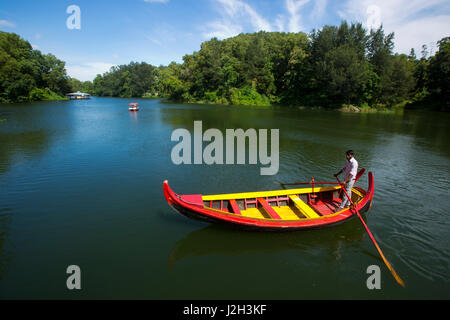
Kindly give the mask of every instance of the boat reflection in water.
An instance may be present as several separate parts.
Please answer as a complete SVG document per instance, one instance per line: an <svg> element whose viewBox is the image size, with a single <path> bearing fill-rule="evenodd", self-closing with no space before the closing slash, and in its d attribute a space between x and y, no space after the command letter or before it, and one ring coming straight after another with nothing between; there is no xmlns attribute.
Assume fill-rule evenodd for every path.
<svg viewBox="0 0 450 320"><path fill-rule="evenodd" d="M137 122L138 118L138 113L136 112L129 112L130 119L134 122L133 123Z"/></svg>
<svg viewBox="0 0 450 320"><path fill-rule="evenodd" d="M256 254L281 253L285 251L292 250L305 252L312 251L319 249L325 250L329 255L331 260L339 260L343 254L343 251L347 250L351 247L359 247L366 236L361 224L357 219L352 219L346 223L332 228L328 228L298 232L290 232L286 233L280 232L249 232L217 225L210 225L204 228L190 232L182 239L176 243L169 257L168 267L173 268L176 263L185 258L192 258L212 255L235 256L250 254Z"/></svg>

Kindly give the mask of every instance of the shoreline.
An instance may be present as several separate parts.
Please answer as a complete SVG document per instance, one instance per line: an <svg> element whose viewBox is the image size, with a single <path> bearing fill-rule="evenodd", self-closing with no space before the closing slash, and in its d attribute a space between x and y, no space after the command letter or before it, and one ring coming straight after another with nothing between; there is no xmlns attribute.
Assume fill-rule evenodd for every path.
<svg viewBox="0 0 450 320"><path fill-rule="evenodd" d="M365 106L347 105L343 105L340 107L331 106L331 107L318 106L284 105L279 104L261 105L251 105L241 104L237 105L233 104L222 104L214 103L203 101L181 101L171 100L168 98L159 98L165 100L169 103L178 103L190 105L208 105L215 106L238 107L248 107L258 109L258 108L262 109L274 107L292 108L302 110L325 110L342 112L347 113L397 113L406 110L405 105L410 101L406 101L391 107L377 107Z"/></svg>
<svg viewBox="0 0 450 320"><path fill-rule="evenodd" d="M152 100L161 100L162 103L176 104L176 103L189 105L193 105L233 107L245 107L264 110L263 109L276 107L285 108L289 108L301 110L314 110L335 111L345 113L400 113L406 110L413 110L417 111L424 110L432 111L426 107L418 108L414 102L410 101L405 101L390 107L383 106L379 107L368 106L368 105L361 106L349 104L350 105L344 104L341 107L335 106L326 107L322 106L286 105L278 104L260 105L238 104L227 104L213 103L201 100L199 101L186 101L172 100L167 97L124 97L102 96L93 96L91 97L104 98L135 99ZM53 96L45 99L16 102L0 102L0 105L38 102L53 101L72 101L64 96ZM433 111L446 111L439 108L433 108Z"/></svg>

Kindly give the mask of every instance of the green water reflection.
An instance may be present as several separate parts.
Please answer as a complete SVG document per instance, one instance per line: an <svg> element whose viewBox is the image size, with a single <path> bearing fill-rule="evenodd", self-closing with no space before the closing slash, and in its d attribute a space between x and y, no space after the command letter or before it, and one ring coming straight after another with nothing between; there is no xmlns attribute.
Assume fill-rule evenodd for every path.
<svg viewBox="0 0 450 320"><path fill-rule="evenodd" d="M279 108L258 108L168 104L155 100L139 100L141 110L137 113L128 113L129 99L95 98L87 101L49 102L0 106L0 142L0 298L41 298L240 299L330 299L450 298L449 275L450 250L447 202L450 171L450 118L448 114L425 112L405 112L398 114L351 114L332 111ZM407 284L406 289L399 287L385 267L359 221L355 219L333 228L289 233L244 232L191 220L176 214L167 204L162 193L162 181L168 179L175 192L208 194L278 189L277 181L290 182L310 179L331 180L344 161L343 151L354 149L360 166L372 171L375 177L374 206L365 218L387 257ZM280 129L280 169L276 176L260 176L260 165L174 165L171 160L171 134L175 128L193 129L194 120L202 120L203 129ZM82 290L75 292L65 289L66 267L72 264L78 264L82 271ZM382 271L382 290L371 291L366 288L367 266L378 264ZM367 177L363 177L357 185L367 188Z"/></svg>

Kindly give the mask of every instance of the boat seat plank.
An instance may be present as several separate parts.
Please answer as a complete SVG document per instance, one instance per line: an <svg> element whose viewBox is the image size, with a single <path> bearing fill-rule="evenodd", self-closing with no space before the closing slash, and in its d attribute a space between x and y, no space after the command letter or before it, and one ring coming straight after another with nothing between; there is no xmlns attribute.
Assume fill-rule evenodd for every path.
<svg viewBox="0 0 450 320"><path fill-rule="evenodd" d="M290 199L295 205L300 212L308 218L319 218L320 216L309 206L296 195L290 195L289 197Z"/></svg>
<svg viewBox="0 0 450 320"><path fill-rule="evenodd" d="M241 215L241 212L239 208L235 199L230 199L229 202L231 206L232 211L236 214Z"/></svg>
<svg viewBox="0 0 450 320"><path fill-rule="evenodd" d="M364 194L363 194L358 190L354 188L352 189L352 193L354 193L360 197L361 198L365 197L364 196Z"/></svg>
<svg viewBox="0 0 450 320"><path fill-rule="evenodd" d="M281 218L276 212L269 204L264 198L257 198L258 203L260 204L267 213L268 214L270 215L272 219L281 219Z"/></svg>

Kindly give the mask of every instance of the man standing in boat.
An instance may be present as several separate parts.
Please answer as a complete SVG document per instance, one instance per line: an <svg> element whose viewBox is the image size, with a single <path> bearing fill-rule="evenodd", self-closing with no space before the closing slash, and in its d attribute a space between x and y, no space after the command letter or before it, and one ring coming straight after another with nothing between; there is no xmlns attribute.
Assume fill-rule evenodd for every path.
<svg viewBox="0 0 450 320"><path fill-rule="evenodd" d="M347 192L350 197L357 173L358 169L358 162L354 157L354 153L351 149L346 152L346 157L347 161L344 167L338 173L334 175L336 177L343 172L345 175L343 183ZM345 207L347 207L351 204L345 193L343 196L343 200L340 206L335 210L337 211L341 210Z"/></svg>

